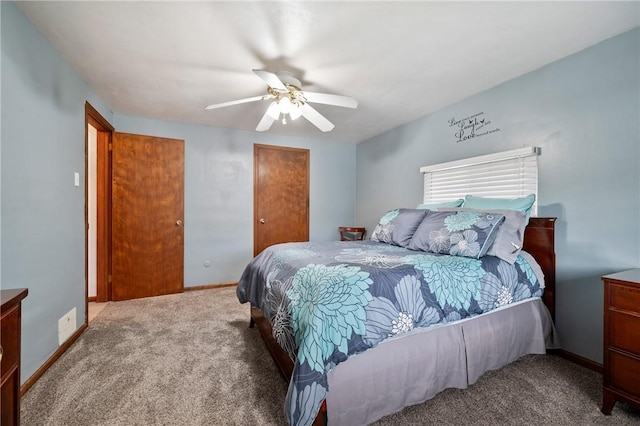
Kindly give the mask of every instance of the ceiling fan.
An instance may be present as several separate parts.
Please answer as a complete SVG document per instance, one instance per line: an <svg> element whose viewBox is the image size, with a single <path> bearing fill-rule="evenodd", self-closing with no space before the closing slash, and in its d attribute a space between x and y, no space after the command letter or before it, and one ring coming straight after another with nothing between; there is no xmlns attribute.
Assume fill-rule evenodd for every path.
<svg viewBox="0 0 640 426"><path fill-rule="evenodd" d="M303 91L299 80L288 72L273 73L265 70L252 70L268 85L267 94L244 99L209 105L205 109L210 110L250 102L273 99L257 126L255 131L267 131L274 122L282 117L282 123L287 124L287 114L292 121L302 116L323 132L331 131L335 126L309 104L316 103L349 108L356 108L358 104L356 100L350 97L338 95Z"/></svg>

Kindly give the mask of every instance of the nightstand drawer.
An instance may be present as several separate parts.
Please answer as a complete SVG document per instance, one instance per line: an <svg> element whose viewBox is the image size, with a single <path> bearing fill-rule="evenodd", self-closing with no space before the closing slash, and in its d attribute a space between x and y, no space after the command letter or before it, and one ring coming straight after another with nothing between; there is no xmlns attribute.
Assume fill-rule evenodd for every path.
<svg viewBox="0 0 640 426"><path fill-rule="evenodd" d="M609 369L611 382L611 386L618 388L633 395L640 395L640 359L636 359L611 351L609 360L610 364Z"/></svg>
<svg viewBox="0 0 640 426"><path fill-rule="evenodd" d="M613 308L640 313L640 288L621 285L610 283L609 286L609 306Z"/></svg>

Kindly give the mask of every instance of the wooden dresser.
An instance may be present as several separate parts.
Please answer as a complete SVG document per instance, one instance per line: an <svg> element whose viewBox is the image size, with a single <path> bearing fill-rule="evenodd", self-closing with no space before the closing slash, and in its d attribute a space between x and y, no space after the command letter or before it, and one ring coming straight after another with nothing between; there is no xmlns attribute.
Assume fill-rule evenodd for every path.
<svg viewBox="0 0 640 426"><path fill-rule="evenodd" d="M610 414L616 401L624 401L640 409L640 268L601 277L604 283L604 345L603 386L603 405L601 411L605 414Z"/></svg>
<svg viewBox="0 0 640 426"><path fill-rule="evenodd" d="M1 381L0 398L0 425L5 426L20 425L20 361L21 329L21 302L27 295L28 289L10 289L0 291L1 306L0 311L1 322L0 327L0 339L2 352L0 362Z"/></svg>

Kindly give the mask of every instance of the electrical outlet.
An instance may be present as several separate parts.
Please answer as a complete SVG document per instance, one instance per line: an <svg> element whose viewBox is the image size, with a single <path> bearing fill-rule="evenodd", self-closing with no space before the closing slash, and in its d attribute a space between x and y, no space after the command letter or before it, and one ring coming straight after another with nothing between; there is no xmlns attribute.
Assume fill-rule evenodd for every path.
<svg viewBox="0 0 640 426"><path fill-rule="evenodd" d="M59 345L62 345L76 330L76 309L75 307L69 311L69 312L59 319L58 324L58 335Z"/></svg>

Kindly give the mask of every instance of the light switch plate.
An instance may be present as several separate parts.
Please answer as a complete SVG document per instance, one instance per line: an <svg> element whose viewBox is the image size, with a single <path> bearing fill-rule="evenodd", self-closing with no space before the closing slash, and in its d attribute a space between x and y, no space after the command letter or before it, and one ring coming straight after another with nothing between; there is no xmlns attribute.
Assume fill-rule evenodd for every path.
<svg viewBox="0 0 640 426"><path fill-rule="evenodd" d="M74 172L74 182L76 187L80 186L80 177L78 172Z"/></svg>

